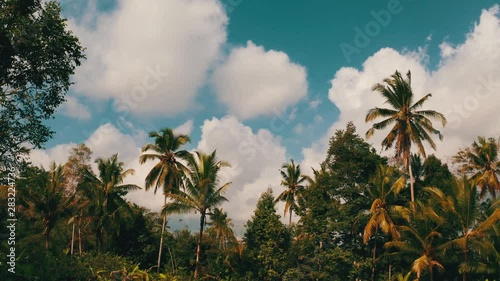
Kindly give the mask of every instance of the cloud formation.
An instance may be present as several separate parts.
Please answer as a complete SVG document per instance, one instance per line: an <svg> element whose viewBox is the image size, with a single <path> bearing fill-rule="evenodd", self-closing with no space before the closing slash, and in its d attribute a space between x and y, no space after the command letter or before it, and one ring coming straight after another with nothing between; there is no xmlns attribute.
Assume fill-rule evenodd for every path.
<svg viewBox="0 0 500 281"><path fill-rule="evenodd" d="M281 51L267 50L248 41L246 46L232 49L227 59L215 69L213 77L213 84L220 101L228 107L229 113L243 120L261 116L280 115L287 108L293 105L306 96L308 87L306 69L302 66L291 61L287 54Z"/></svg>
<svg viewBox="0 0 500 281"><path fill-rule="evenodd" d="M144 1L118 0L116 11L101 13L93 20L72 21L70 26L87 48L87 61L77 69L75 79L77 83L75 87L76 91L97 99L113 99L117 110L141 114L156 115L160 114L172 116L192 107L197 92L205 82L208 69L219 58L222 46L226 40L226 27L228 19L220 2L216 0L158 0ZM89 13L96 13L94 5L89 4Z"/></svg>
<svg viewBox="0 0 500 281"><path fill-rule="evenodd" d="M381 49L365 61L361 69L345 67L338 70L331 81L328 97L340 110L339 120L333 124L322 139L308 148L303 149L304 165L318 167L318 163L324 160L329 138L333 135L335 130L345 128L346 122L353 121L357 127L359 135L363 136L372 123L366 124L364 119L368 110L376 106L383 107L387 106L379 94L371 91L371 87L398 70L404 74L410 69L412 73L412 87L417 99L428 93L434 94L425 104L425 108L436 110L444 114L448 120L447 126L442 128L439 122L434 125L443 132L444 142L437 141L437 152L427 147L427 154L433 153L448 162L460 147L467 146L480 135L500 137L500 130L497 125L500 121L497 113L500 102L500 41L500 23L499 6L496 5L487 10L483 10L480 18L462 44L454 46L446 42L441 43L440 62L436 70L430 71L427 66L428 55L423 47L414 52L399 52L390 48ZM382 138L386 136L387 132L378 132L368 141L379 151ZM393 150L389 150L388 155L392 155Z"/></svg>

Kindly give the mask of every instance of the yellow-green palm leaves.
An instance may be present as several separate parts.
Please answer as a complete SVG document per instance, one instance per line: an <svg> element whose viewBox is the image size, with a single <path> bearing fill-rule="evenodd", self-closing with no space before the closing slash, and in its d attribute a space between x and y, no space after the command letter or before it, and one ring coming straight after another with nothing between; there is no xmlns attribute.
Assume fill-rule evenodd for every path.
<svg viewBox="0 0 500 281"><path fill-rule="evenodd" d="M430 119L440 120L443 126L447 123L443 114L432 110L419 110L423 105L432 95L428 94L415 102L414 92L411 87L411 74L409 70L405 80L397 70L390 78L384 79L383 84L377 83L372 89L384 97L385 101L392 108L382 108L376 107L369 110L364 121L369 122L379 118L383 118L383 120L376 123L367 131L366 136L368 138L372 136L376 130L382 130L390 126L392 126L388 134L382 142L382 147L386 150L395 146L395 153L397 157L402 159L405 167L410 172L411 199L414 203L413 177L410 169L408 169L410 162L410 153L412 144L416 145L420 154L425 157L424 142L427 142L434 150L437 146L431 137L432 133L443 139L439 130L435 129Z"/></svg>
<svg viewBox="0 0 500 281"><path fill-rule="evenodd" d="M183 183L183 179L188 170L182 162L182 160L186 161L191 156L186 150L180 150L181 146L187 144L190 140L189 136L181 134L175 134L171 128L166 128L159 131L153 131L149 133L149 137L154 139L154 143L149 143L142 147L142 154L139 159L140 164L143 164L150 160L154 161L158 161L145 178L145 189L148 190L154 186L154 194L161 188L164 196L164 203L166 203L167 197L172 193L178 192ZM161 231L157 265L157 274L160 270L162 252L163 246L163 239L166 223L166 215L164 215Z"/></svg>
<svg viewBox="0 0 500 281"><path fill-rule="evenodd" d="M492 197L496 197L496 193L500 190L500 183L498 177L498 173L500 173L500 160L498 157L498 151L499 143L493 138L478 137L478 140L473 142L472 147L460 150L457 155L453 157L454 162L460 164L460 172L468 174L472 174L472 179L480 189L482 198L488 190Z"/></svg>
<svg viewBox="0 0 500 281"><path fill-rule="evenodd" d="M201 245L206 218L207 215L211 215L210 210L219 206L228 200L224 196L225 191L229 187L230 183L220 185L219 178L219 173L221 168L230 166L228 162L217 160L216 151L214 151L210 154L206 154L201 152L196 152L194 156L187 157L187 165L189 169L189 173L185 181L185 189L176 193L168 195L173 201L164 205L162 212L163 214L176 213L187 213L191 211L197 211L200 215L200 229L196 257L196 266L194 276L197 279L199 272L201 249Z"/></svg>
<svg viewBox="0 0 500 281"><path fill-rule="evenodd" d="M148 190L153 186L155 194L160 187L165 194L177 191L182 184L182 178L188 170L180 160L186 160L189 156L188 152L179 148L191 141L190 140L189 136L181 134L175 134L171 128L166 128L158 132L154 131L149 133L149 137L154 139L154 143L149 143L142 147L142 154L139 159L140 164L143 164L150 160L154 161L158 161L145 178L145 189Z"/></svg>
<svg viewBox="0 0 500 281"><path fill-rule="evenodd" d="M213 234L218 244L219 249L226 250L228 244L232 243L236 245L237 243L236 237L232 228L234 225L231 220L228 216L226 212L219 208L215 208L211 214L210 219L208 232Z"/></svg>
<svg viewBox="0 0 500 281"><path fill-rule="evenodd" d="M387 205L387 200L388 196L398 194L405 185L405 181L404 177L400 176L394 168L380 165L377 169L376 175L373 177L367 190L368 195L373 199L373 202L370 209L371 216L366 226L365 225L363 240L365 244L373 235L373 230L378 231L378 229L387 234L390 234L393 239L399 239L399 234L390 216L389 212L390 206Z"/></svg>
<svg viewBox="0 0 500 281"><path fill-rule="evenodd" d="M289 220L289 226L291 225L291 221L293 213L293 209L297 209L297 197L304 188L304 182L307 181L312 182L311 178L305 175L302 175L301 172L300 165L296 165L292 159L290 163L286 163L282 165L282 170L280 170L282 177L281 185L286 188L275 200L275 202L281 201L285 202L284 215L285 217L288 212L290 213Z"/></svg>
<svg viewBox="0 0 500 281"><path fill-rule="evenodd" d="M401 207L397 208L398 215L406 221L405 225L397 226L398 230L401 234L401 239L397 241L390 241L385 243L384 247L389 250L396 250L386 255L391 256L396 256L401 259L410 260L412 264L411 270L416 273L418 280L426 272L428 272L431 280L433 275L434 268L440 269L444 268L441 261L439 247L442 242L442 234L439 230L445 222L445 218L437 213L434 205L429 202L425 204L420 201L411 203L411 208Z"/></svg>
<svg viewBox="0 0 500 281"><path fill-rule="evenodd" d="M464 258L459 267L459 272L463 274L465 281L466 273L476 271L482 268L487 268L489 264L494 267L500 266L499 261L499 256L494 246L491 242L492 235L499 235L500 229L498 225L500 218L500 210L497 203L492 206L491 214L484 219L481 214L479 196L477 190L476 185L465 176L461 178L456 178L449 195L445 194L439 188L426 188L426 190L442 209L446 213L447 221L451 224L456 223L460 228L460 236L444 244L439 248L446 254L456 254Z"/></svg>

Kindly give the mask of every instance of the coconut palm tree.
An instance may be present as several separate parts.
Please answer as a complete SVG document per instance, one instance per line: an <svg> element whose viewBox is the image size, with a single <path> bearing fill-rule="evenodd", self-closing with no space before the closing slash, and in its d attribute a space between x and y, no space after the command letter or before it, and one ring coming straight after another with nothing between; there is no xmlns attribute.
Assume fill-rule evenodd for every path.
<svg viewBox="0 0 500 281"><path fill-rule="evenodd" d="M143 164L150 160L154 161L158 161L145 178L145 189L148 190L153 186L155 195L157 190L161 188L164 195L164 205L169 194L178 191L183 183L182 179L188 170L182 162L182 160L186 160L189 154L187 151L179 149L190 141L189 136L181 134L175 134L171 128L165 128L158 132L154 131L149 133L149 137L154 139L154 143L149 143L142 147L142 154L139 159L140 164ZM164 232L166 224L166 216L163 216L163 221L162 225L158 255L157 268L159 274L163 245Z"/></svg>
<svg viewBox="0 0 500 281"><path fill-rule="evenodd" d="M94 231L96 238L96 247L98 252L100 252L103 242L104 231L113 226L113 222L115 218L120 219L122 214L126 212L131 212L130 206L123 197L130 191L141 189L139 186L132 184L123 184L125 178L130 175L134 175L134 169L123 170L124 163L118 161L118 155L115 154L108 159L99 158L95 161L99 172L97 177L91 170L85 170L83 183L79 186L90 201L89 212L92 216L92 220L94 224Z"/></svg>
<svg viewBox="0 0 500 281"><path fill-rule="evenodd" d="M491 238L489 233L497 224L500 219L500 209L496 208L490 216L483 220L480 210L480 203L476 186L465 176L461 178L456 178L451 190L453 193L448 195L438 188L424 188L431 196L448 214L447 218L449 222L457 222L460 227L460 236L440 246L444 253L451 252L457 248L463 256L463 260L459 268L463 276L463 280L466 281L466 274L482 265L486 264L471 259L471 253L478 253L472 256L484 259L490 257L496 260L498 255L494 246L490 241Z"/></svg>
<svg viewBox="0 0 500 281"><path fill-rule="evenodd" d="M207 224L211 227L207 231L211 233L215 236L216 241L218 241L218 246L220 250L226 250L229 243L237 244L237 240L233 230L234 225L231 220L228 216L226 212L219 208L215 208L212 213L210 217L210 222Z"/></svg>
<svg viewBox="0 0 500 281"><path fill-rule="evenodd" d="M398 239L400 235L393 222L389 213L390 207L388 205L387 198L391 195L397 195L405 185L405 178L401 176L398 177L397 171L393 168L388 166L379 165L375 175L371 180L367 190L367 193L373 200L370 210L371 217L365 227L364 230L363 242L366 244L373 235L375 235L375 241L373 247L373 257L374 263L376 258L376 249L379 229L386 234L390 234L393 239ZM372 272L372 281L375 277L375 263Z"/></svg>
<svg viewBox="0 0 500 281"><path fill-rule="evenodd" d="M50 235L56 224L64 215L69 214L75 201L75 194L67 195L65 187L63 183L65 182L62 166L52 163L48 172L43 169L30 170L28 177L24 179L24 185L21 181L20 185L27 187L23 191L22 201L31 216L39 216L44 224L43 234L45 238L45 247L48 251L50 242Z"/></svg>
<svg viewBox="0 0 500 281"><path fill-rule="evenodd" d="M498 177L498 173L500 173L500 161L498 153L498 148L500 144L493 138L478 137L478 140L473 142L471 148L461 149L453 158L453 162L456 163L461 164L459 170L461 173L472 174L472 179L480 189L481 197L485 197L484 196L488 190L492 197L496 197L497 191L500 191L500 183Z"/></svg>
<svg viewBox="0 0 500 281"><path fill-rule="evenodd" d="M395 252L389 253L386 256L395 256L402 260L408 260L412 262L411 271L417 274L417 280L419 280L424 272L428 273L431 281L433 280L433 272L434 268L443 269L439 248L442 244L442 234L439 230L445 222L445 219L435 211L435 206L429 201L427 205L420 201L413 203L411 208L401 207L395 209L399 216L406 221L406 225L396 226L401 235L401 239L396 241L390 241L385 243L384 247L388 250L395 250Z"/></svg>
<svg viewBox="0 0 500 281"><path fill-rule="evenodd" d="M281 168L285 170L280 170L282 177L281 185L286 187L286 190L281 193L275 200L275 202L281 201L285 201L284 216L289 212L289 227L291 226L291 222L293 214L293 210L297 208L297 197L304 188L305 186L302 184L306 181L312 182L313 181L309 176L303 175L301 173L300 165L295 165L293 158L289 163L284 163Z"/></svg>
<svg viewBox="0 0 500 281"><path fill-rule="evenodd" d="M204 228L207 216L213 216L212 209L218 207L227 200L224 196L225 191L229 187L230 183L226 183L222 185L219 184L219 173L221 168L230 166L228 162L217 160L216 151L214 151L210 154L206 154L201 152L197 152L189 158L187 164L190 171L185 183L185 190L170 194L173 201L168 203L163 207L162 214L179 213L188 213L194 211L200 214L200 230L197 244L196 259L194 278L198 278L200 268L201 246Z"/></svg>
<svg viewBox="0 0 500 281"><path fill-rule="evenodd" d="M425 158L424 142L427 142L434 150L436 146L430 134L435 134L442 140L441 132L434 128L430 118L441 121L443 126L447 123L443 114L432 110L419 110L427 100L431 97L430 93L414 102L415 97L411 87L411 74L408 70L406 81L397 70L390 78L384 79L383 84L379 83L373 86L372 90L376 91L382 95L391 108L382 108L376 107L369 110L364 121L371 122L378 118L384 118L383 120L376 123L366 132L366 137L369 138L374 134L375 130L383 130L389 126L393 126L382 142L382 147L387 150L395 145L395 156L402 159L403 165L410 175L411 201L415 203L414 193L412 169L408 169L411 164L411 149L412 143L416 145L420 154Z"/></svg>

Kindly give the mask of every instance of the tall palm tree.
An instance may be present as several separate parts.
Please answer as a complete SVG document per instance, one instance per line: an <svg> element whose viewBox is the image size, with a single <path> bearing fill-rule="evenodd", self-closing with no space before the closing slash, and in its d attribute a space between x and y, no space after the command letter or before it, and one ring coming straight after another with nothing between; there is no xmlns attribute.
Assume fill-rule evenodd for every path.
<svg viewBox="0 0 500 281"><path fill-rule="evenodd" d="M219 173L222 167L229 167L229 163L224 161L218 161L216 155L216 150L210 154L206 154L201 152L197 152L192 156L188 158L189 175L186 179L185 190L177 193L173 193L169 196L174 200L165 205L162 211L163 214L176 213L188 213L194 210L200 214L200 229L196 254L196 263L194 277L198 278L200 268L201 246L206 217L213 215L210 211L213 208L219 207L222 203L228 200L223 196L230 183L219 185Z"/></svg>
<svg viewBox="0 0 500 281"><path fill-rule="evenodd" d="M418 147L418 151L425 159L426 155L423 143L426 142L435 150L436 145L429 134L435 134L442 140L441 132L434 128L432 123L429 118L440 120L443 126L447 123L444 115L433 110L419 110L432 95L429 93L414 103L414 94L411 87L411 74L408 70L406 81L397 70L390 78L384 79L383 84L379 83L373 86L372 90L380 93L385 99L385 103L389 104L392 108L382 108L376 107L369 110L364 121L369 122L381 117L383 120L374 124L366 133L366 137L369 138L373 135L375 130L382 130L392 125L392 127L389 133L382 142L382 147L387 150L395 145L396 157L402 158L405 170L409 171L411 192L411 201L415 203L414 193L412 169L408 169L411 164L411 147L413 142Z"/></svg>
<svg viewBox="0 0 500 281"><path fill-rule="evenodd" d="M309 176L303 175L301 173L300 165L295 165L293 158L290 163L286 163L282 165L282 169L285 169L280 171L282 178L281 185L286 187L286 190L281 193L275 200L275 202L281 201L285 201L284 216L289 212L289 227L291 226L291 222L293 214L293 209L297 209L297 197L304 188L303 182L307 181L311 182L313 181Z"/></svg>
<svg viewBox="0 0 500 281"><path fill-rule="evenodd" d="M397 172L394 168L380 165L377 169L376 174L371 180L367 190L367 193L373 200L370 210L371 217L365 227L364 231L363 242L368 243L369 239L375 234L375 240L373 248L373 257L374 263L376 258L376 248L379 229L386 234L390 234L393 239L398 239L400 235L395 226L389 212L390 206L388 206L387 198L391 195L397 195L405 185L405 181L404 177L398 177ZM372 281L375 277L375 263L372 272Z"/></svg>
<svg viewBox="0 0 500 281"><path fill-rule="evenodd" d="M131 212L130 206L123 197L130 191L140 189L139 186L132 184L123 184L125 178L130 175L133 175L135 171L132 169L123 170L124 163L118 161L118 155L116 154L107 159L99 158L96 160L98 171L98 176L94 175L91 170L85 170L83 183L79 186L90 201L89 212L93 216L94 230L96 238L96 247L98 252L100 252L103 242L104 231L111 228L115 219L120 219L122 215L127 212Z"/></svg>
<svg viewBox="0 0 500 281"><path fill-rule="evenodd" d="M493 138L478 137L478 141L474 141L471 148L461 149L453 159L454 163L460 163L460 172L472 174L472 179L480 189L481 197L485 197L484 196L488 190L492 197L496 197L497 191L500 191L500 183L498 177L498 173L500 173L500 161L498 153L499 143Z"/></svg>
<svg viewBox="0 0 500 281"><path fill-rule="evenodd" d="M28 209L31 215L40 217L44 225L43 234L45 238L45 247L48 251L50 242L50 235L57 222L65 215L69 213L75 200L75 194L67 195L64 184L63 166L52 163L48 172L43 169L34 171L28 177L26 184L26 193L23 192L23 198L24 204Z"/></svg>
<svg viewBox="0 0 500 281"><path fill-rule="evenodd" d="M154 143L149 143L142 147L142 154L139 159L140 164L143 164L149 160L158 161L145 178L145 189L148 190L154 186L154 193L156 194L157 190L161 188L164 195L164 204L166 204L166 200L169 194L178 191L182 185L182 179L188 170L180 160L186 160L189 154L186 150L180 150L180 147L191 141L189 136L181 134L175 134L171 128L165 128L158 132L154 131L149 133L149 137L154 139ZM163 218L158 255L157 268L157 274L160 270L160 266L163 244L164 233L166 224L166 217L164 214Z"/></svg>
<svg viewBox="0 0 500 281"><path fill-rule="evenodd" d="M483 220L480 210L480 203L476 186L465 176L461 178L456 178L451 190L452 194L448 195L438 188L428 188L424 189L438 202L447 213L449 222L457 222L461 228L459 237L444 244L440 247L445 253L459 248L463 256L463 261L459 268L465 281L467 272L473 270L478 267L477 261L471 260L470 253L480 253L472 256L479 257L483 259L490 257L496 258L498 255L494 246L490 241L489 231L494 228L500 219L500 209L496 208L490 216ZM488 263L482 263L483 266Z"/></svg>

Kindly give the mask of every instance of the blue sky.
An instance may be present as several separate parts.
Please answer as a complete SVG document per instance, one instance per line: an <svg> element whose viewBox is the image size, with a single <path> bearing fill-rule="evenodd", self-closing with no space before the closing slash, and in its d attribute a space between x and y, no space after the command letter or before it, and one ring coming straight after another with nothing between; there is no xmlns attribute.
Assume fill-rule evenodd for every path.
<svg viewBox="0 0 500 281"><path fill-rule="evenodd" d="M188 149L218 150L218 154L234 164L226 178L236 185L230 195L238 202L226 207L239 220L244 221L252 210L259 194L269 186L280 192L278 168L289 158L295 158L307 170L323 159L328 139L335 129L344 127L347 121L353 120L363 134L367 127L362 118L368 108L382 104L371 92L370 87L398 69L403 72L412 69L415 92L436 94L429 106L448 114L450 123L444 131L449 135L447 143L435 152L446 160L460 146L469 144L477 134L496 134L500 132L492 125L474 126L495 110L476 110L480 106L494 104L499 95L498 84L491 74L500 74L500 24L497 1L472 1L388 0L366 1L190 0L138 1L126 0L104 1L62 0L63 13L69 20L69 26L80 38L87 50L88 60L77 71L68 101L48 124L57 132L44 151L34 151L35 163L46 164L49 160L64 161L68 148L75 143L86 142L100 158L117 152L139 172L135 179L138 183L149 167L137 165L138 149L148 141L145 134L152 129L171 127L190 134L193 140ZM138 202L154 209L161 205L161 199L142 194L134 197ZM129 99L127 110L118 110L120 101ZM473 95L478 84L487 94ZM371 142L379 150L379 140L376 136ZM350 46L352 54L346 55L345 46ZM359 44L359 36L365 36L365 41ZM145 87L145 81L154 86Z"/></svg>

